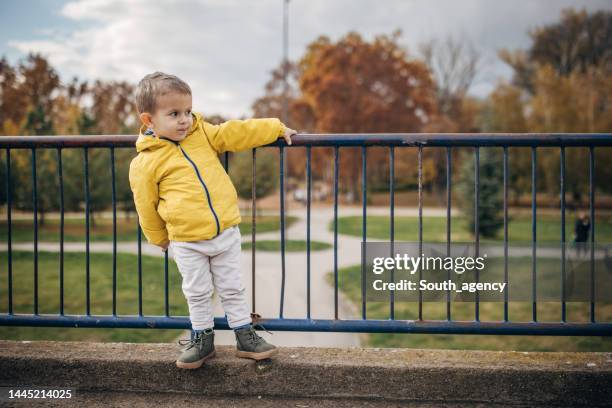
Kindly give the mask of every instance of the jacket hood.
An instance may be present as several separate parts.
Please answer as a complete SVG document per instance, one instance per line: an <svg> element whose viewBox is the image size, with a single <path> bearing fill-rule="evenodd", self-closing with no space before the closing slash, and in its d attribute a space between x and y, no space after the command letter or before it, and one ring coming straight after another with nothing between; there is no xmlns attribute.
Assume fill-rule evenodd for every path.
<svg viewBox="0 0 612 408"><path fill-rule="evenodd" d="M140 129L139 136L135 144L137 152L140 152L148 149L152 151L164 147L168 143L161 139L156 135L151 132L147 132L147 127L143 124ZM188 136L196 130L202 120L202 116L198 113L192 112L193 120L193 124L191 128L185 137Z"/></svg>

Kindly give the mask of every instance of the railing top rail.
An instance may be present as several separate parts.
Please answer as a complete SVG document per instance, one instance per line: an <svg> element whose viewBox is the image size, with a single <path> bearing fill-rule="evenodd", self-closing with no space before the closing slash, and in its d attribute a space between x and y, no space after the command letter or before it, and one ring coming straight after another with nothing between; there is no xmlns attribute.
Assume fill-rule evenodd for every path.
<svg viewBox="0 0 612 408"><path fill-rule="evenodd" d="M297 134L292 137L292 146L470 146L612 146L612 133L389 133L353 134ZM76 136L57 135L53 136L0 136L0 148L51 148L98 147L133 147L137 139L137 135L80 135ZM283 140L279 140L267 146L287 146Z"/></svg>

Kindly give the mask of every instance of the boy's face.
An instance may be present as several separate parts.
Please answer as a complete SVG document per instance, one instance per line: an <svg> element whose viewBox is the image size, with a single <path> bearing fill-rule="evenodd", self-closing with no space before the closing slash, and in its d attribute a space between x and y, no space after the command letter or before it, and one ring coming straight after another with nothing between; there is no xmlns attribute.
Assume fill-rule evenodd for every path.
<svg viewBox="0 0 612 408"><path fill-rule="evenodd" d="M156 102L157 108L153 114L145 112L140 114L140 118L145 125L153 129L156 135L163 136L175 141L180 141L185 138L191 128L193 121L191 110L192 108L192 96L189 94L185 94L177 92L169 92L158 97Z"/></svg>

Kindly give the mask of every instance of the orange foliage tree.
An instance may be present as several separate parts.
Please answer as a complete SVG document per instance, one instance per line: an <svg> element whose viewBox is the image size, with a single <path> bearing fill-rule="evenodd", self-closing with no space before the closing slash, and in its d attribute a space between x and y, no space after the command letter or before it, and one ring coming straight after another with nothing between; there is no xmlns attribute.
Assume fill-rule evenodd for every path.
<svg viewBox="0 0 612 408"><path fill-rule="evenodd" d="M399 30L391 35L381 35L368 42L356 33L350 33L335 42L324 36L311 43L297 65L290 67L289 122L299 130L311 132L330 133L419 132L431 121L436 112L435 88L429 69L422 61L411 58L398 42L400 35ZM354 148L345 148L340 151L340 176L342 187L355 201L359 199L361 160L356 159ZM273 76L266 88L267 95L257 100L253 107L256 115L267 116L279 115L282 105L282 67L273 72ZM387 149L368 149L368 163L376 163L368 172L381 185L387 182L384 178L388 173ZM317 154L313 154L313 178L329 178L332 174L332 149L317 149ZM397 174L416 175L416 152L411 149L396 162ZM289 156L290 174L294 175L304 168L303 151L293 157Z"/></svg>

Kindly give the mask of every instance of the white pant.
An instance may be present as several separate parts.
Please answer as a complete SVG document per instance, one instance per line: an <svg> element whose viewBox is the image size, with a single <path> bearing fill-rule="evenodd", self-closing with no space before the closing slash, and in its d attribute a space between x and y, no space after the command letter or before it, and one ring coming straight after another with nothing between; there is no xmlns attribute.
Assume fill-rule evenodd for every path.
<svg viewBox="0 0 612 408"><path fill-rule="evenodd" d="M220 298L231 329L251 322L250 312L248 308L245 292L241 279L240 263L241 253L241 237L238 225L225 230L214 239L189 242L171 241L169 246L173 252L173 257L182 276L182 289L188 304L191 323L194 330L201 330L214 327L212 301L213 285Z"/></svg>

